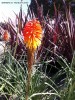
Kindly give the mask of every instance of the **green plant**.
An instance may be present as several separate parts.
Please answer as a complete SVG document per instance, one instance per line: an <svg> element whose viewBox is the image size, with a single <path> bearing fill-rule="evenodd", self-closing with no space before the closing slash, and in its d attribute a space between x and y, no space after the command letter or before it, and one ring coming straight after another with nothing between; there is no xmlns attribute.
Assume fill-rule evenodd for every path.
<svg viewBox="0 0 75 100"><path fill-rule="evenodd" d="M61 99L59 100L74 100L75 98L75 67L74 69L75 65L75 51L73 54L72 62L70 63L69 64L66 60L61 57L60 58L58 61L62 67L62 68L65 72L65 76L66 75L64 84L63 89L59 92L61 92Z"/></svg>
<svg viewBox="0 0 75 100"><path fill-rule="evenodd" d="M5 94L6 96L9 95L9 98L13 98L14 100L19 98L21 100L25 100L26 88L27 80L26 82L27 78L27 62L23 62L26 63L26 67L24 64L24 67L8 52L6 52L5 59L5 64L1 63L0 66L1 67L0 72L0 92L1 94ZM53 98L50 96L60 97L60 96L57 90L56 84L48 77L43 73L41 72L37 69L35 69L35 73L33 73L32 78L31 86L29 94L29 100L39 100L37 99L42 100L40 99L48 100L49 98ZM22 62L24 61L23 59ZM38 65L37 66L38 68Z"/></svg>

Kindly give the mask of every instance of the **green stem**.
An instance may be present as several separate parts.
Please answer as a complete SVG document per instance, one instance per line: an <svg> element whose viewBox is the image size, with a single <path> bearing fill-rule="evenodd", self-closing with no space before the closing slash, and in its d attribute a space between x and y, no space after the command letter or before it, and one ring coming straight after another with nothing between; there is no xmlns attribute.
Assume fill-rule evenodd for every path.
<svg viewBox="0 0 75 100"><path fill-rule="evenodd" d="M4 53L5 55L6 45L6 41L5 43L4 49Z"/></svg>

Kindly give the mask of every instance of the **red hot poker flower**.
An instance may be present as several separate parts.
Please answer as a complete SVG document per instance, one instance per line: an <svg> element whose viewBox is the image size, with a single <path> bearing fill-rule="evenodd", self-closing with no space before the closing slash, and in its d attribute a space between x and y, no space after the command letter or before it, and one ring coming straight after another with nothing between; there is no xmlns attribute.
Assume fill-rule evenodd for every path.
<svg viewBox="0 0 75 100"><path fill-rule="evenodd" d="M9 39L9 34L7 30L6 29L3 35L3 39L4 41L8 41Z"/></svg>
<svg viewBox="0 0 75 100"><path fill-rule="evenodd" d="M24 41L27 47L31 50L36 50L37 48L41 43L42 33L42 29L40 23L40 22L35 19L32 20L27 22L25 26L24 27L23 31Z"/></svg>

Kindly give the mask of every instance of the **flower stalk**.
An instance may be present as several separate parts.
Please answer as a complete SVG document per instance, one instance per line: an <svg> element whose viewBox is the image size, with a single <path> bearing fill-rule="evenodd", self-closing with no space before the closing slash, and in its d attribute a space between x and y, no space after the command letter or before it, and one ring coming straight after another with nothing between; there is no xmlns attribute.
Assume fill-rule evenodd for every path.
<svg viewBox="0 0 75 100"><path fill-rule="evenodd" d="M27 58L28 64L28 76L27 81L26 94L26 100L28 100L29 93L31 81L31 78L32 68L34 61L34 51L31 52L29 49L27 49L27 53L28 59Z"/></svg>
<svg viewBox="0 0 75 100"><path fill-rule="evenodd" d="M29 93L31 80L32 66L34 62L35 58L34 60L34 54L37 48L41 43L42 33L42 29L39 21L35 19L32 20L27 22L26 25L25 25L23 30L24 42L26 45L27 49L27 53L28 59L27 58L28 62L28 76L27 81L26 94L26 100L28 100Z"/></svg>

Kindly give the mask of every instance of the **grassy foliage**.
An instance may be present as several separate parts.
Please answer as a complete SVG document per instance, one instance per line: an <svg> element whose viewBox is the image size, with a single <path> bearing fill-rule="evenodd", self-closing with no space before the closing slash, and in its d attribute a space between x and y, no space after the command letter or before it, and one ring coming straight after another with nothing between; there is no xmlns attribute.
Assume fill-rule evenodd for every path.
<svg viewBox="0 0 75 100"><path fill-rule="evenodd" d="M24 100L25 96L26 89L26 85L27 73L26 66L22 67L20 63L8 52L6 54L5 61L6 59L6 63L4 64L0 64L1 69L0 70L0 90L1 94L7 94L11 97L13 98L15 94L17 96L14 98L17 98L15 99L20 98L20 100ZM51 98L51 95L55 95L55 96L59 97L58 91L51 85L54 85L56 87L55 83L48 77L44 74L45 73L40 72L37 68L34 74L33 72L31 84L30 94L29 96L30 100L31 100L32 97L33 99L34 100L36 99L37 100L39 99L40 100L43 98L45 97L43 96L48 95L45 98L49 98L49 94Z"/></svg>

